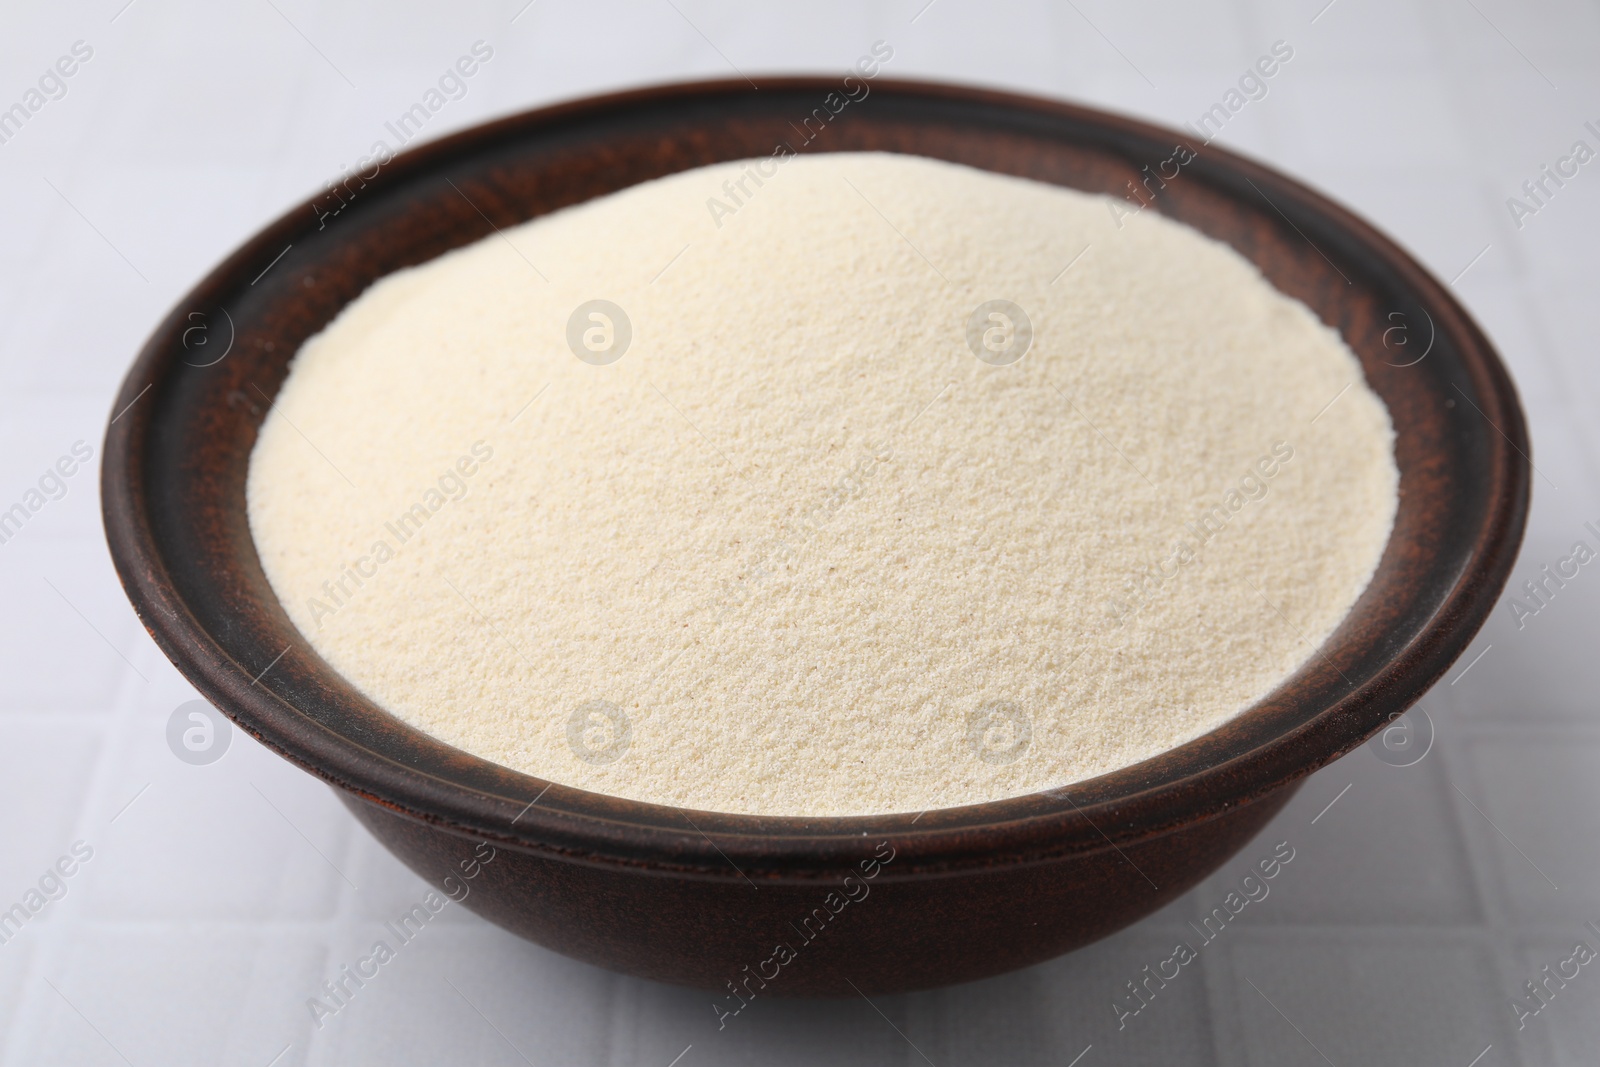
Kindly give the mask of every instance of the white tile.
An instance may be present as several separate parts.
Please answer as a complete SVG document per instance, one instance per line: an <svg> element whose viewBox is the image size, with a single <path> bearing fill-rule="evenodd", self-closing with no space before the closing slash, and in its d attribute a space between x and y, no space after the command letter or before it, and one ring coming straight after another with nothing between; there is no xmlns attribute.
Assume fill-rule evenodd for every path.
<svg viewBox="0 0 1600 1067"><path fill-rule="evenodd" d="M1588 529L1591 524L1600 530L1600 496L1591 491L1589 465L1573 463L1578 448L1571 427L1558 419L1534 420L1535 437L1550 447L1538 448L1534 461L1550 482L1535 474L1533 503L1521 552L1505 589L1478 638L1435 691L1450 708L1475 719L1509 722L1564 720L1585 723L1593 721L1593 694L1600 683L1600 666L1585 650L1592 646L1590 625L1600 604L1600 565L1576 563L1578 543L1600 553L1600 536ZM1548 574L1544 568L1565 568L1569 575Z"/></svg>
<svg viewBox="0 0 1600 1067"><path fill-rule="evenodd" d="M8 908L28 890L69 850L78 836L80 818L101 748L100 733L93 724L70 718L50 719L40 715L0 720L0 809L27 815L11 821L0 845L0 909ZM57 909L53 904L28 926L24 936L37 934L36 925ZM65 891L72 892L71 878Z"/></svg>
<svg viewBox="0 0 1600 1067"><path fill-rule="evenodd" d="M1381 166L1392 171L1461 166L1468 159L1470 146L1459 127L1448 89L1424 70L1409 68L1356 71L1341 67L1337 72L1297 68L1298 56L1274 80L1273 94L1262 104L1275 101L1277 112L1294 114L1295 122L1285 131L1290 144L1289 154L1303 170L1314 171L1322 167Z"/></svg>
<svg viewBox="0 0 1600 1067"><path fill-rule="evenodd" d="M552 955L484 925L476 929L429 925L406 944L392 943L394 958L378 967L378 975L337 1004L316 1032L312 1063L348 1065L424 1062L517 1063L527 1060L554 1062L593 1062L607 1041L607 1028L594 1008L605 1003L606 989L618 980L604 972ZM330 969L371 955L384 932L378 928L369 937L351 938L342 951L362 956L330 955ZM663 1065L680 1049L667 1052ZM655 1053L666 1052L667 1041Z"/></svg>
<svg viewBox="0 0 1600 1067"><path fill-rule="evenodd" d="M1383 925L1441 926L1480 922L1483 914L1473 890L1471 870L1450 801L1450 792L1437 751L1430 751L1415 766L1391 767L1364 746L1313 777L1276 820L1193 894L1197 919L1222 903L1228 892L1239 890L1244 875L1257 877L1245 890L1268 893L1262 900L1247 905L1236 921L1243 930L1283 924L1335 927ZM1258 865L1281 842L1288 842L1295 856L1271 882L1260 880ZM1433 709L1434 729L1449 731L1454 725Z"/></svg>
<svg viewBox="0 0 1600 1067"><path fill-rule="evenodd" d="M291 766L235 728L228 749L219 761L199 767L182 762L166 747L167 706L144 712L122 741L104 790L105 826L95 880L86 888L86 908L94 918L153 921L176 917L211 920L312 920L332 917L343 894L361 892L351 873L349 846L357 831L354 821L323 784Z"/></svg>
<svg viewBox="0 0 1600 1067"><path fill-rule="evenodd" d="M1276 1067L1301 1064L1397 1062L1467 1064L1488 1045L1504 1051L1511 1044L1510 1013L1505 1010L1489 956L1474 939L1445 934L1426 936L1409 931L1270 933L1250 932L1227 948L1225 972L1219 970L1219 1013L1225 1020L1227 1062Z"/></svg>
<svg viewBox="0 0 1600 1067"><path fill-rule="evenodd" d="M1277 33L1293 42L1309 64L1320 70L1359 71L1376 68L1386 71L1409 67L1424 70L1436 76L1440 47L1424 4L1401 2L1386 4L1380 15L1386 32L1374 32L1374 8L1364 9L1348 0L1310 0L1294 5L1262 4L1277 15L1282 28ZM1293 18L1283 7L1290 7L1300 18Z"/></svg>
<svg viewBox="0 0 1600 1067"><path fill-rule="evenodd" d="M1600 916L1600 854L1587 844L1600 835L1600 735L1577 736L1562 730L1488 730L1471 736L1465 750L1463 780L1456 782L1462 824L1474 827L1473 839L1493 874L1492 884L1506 914L1514 921L1528 923L1577 923Z"/></svg>
<svg viewBox="0 0 1600 1067"><path fill-rule="evenodd" d="M0 1062L5 1062L5 1054L11 1037L19 1026L24 994L36 955L31 945L23 938L0 947Z"/></svg>
<svg viewBox="0 0 1600 1067"><path fill-rule="evenodd" d="M1544 933L1519 938L1515 954L1506 969L1512 977L1505 991L1506 1009L1516 1022L1515 1041L1528 1050L1530 1062L1546 1062L1566 1067L1584 1067L1593 1061L1593 1050L1600 1045L1600 976L1593 961L1581 965L1578 945L1587 946L1591 952L1600 952L1600 937L1584 926L1573 925L1565 937ZM1530 981L1540 985L1540 991L1530 994L1524 984ZM1560 972L1571 975L1576 967L1577 977L1567 981Z"/></svg>
<svg viewBox="0 0 1600 1067"><path fill-rule="evenodd" d="M9 509L14 503L37 504L22 527L0 546L0 568L15 545L67 537L97 539L102 536L99 503L99 471L104 425L108 412L98 393L62 392L0 401L0 508ZM40 497L29 497L30 491L38 491Z"/></svg>
<svg viewBox="0 0 1600 1067"><path fill-rule="evenodd" d="M963 1060L984 1061L978 1034L988 1034L990 1047L1017 1041L1020 1054L1045 1062L1066 1062L1092 1042L1096 1059L1103 1053L1109 1062L1157 1062L1212 1063L1212 1028L1208 1016L1205 971L1213 965L1214 946L1201 945L1197 937L1129 930L1081 951L1019 973L947 991L943 1003L951 1012L952 1049ZM1178 974L1163 986L1160 972L1182 941L1196 952L1189 962L1165 966ZM1129 991L1130 981L1142 991L1137 996Z"/></svg>
<svg viewBox="0 0 1600 1067"><path fill-rule="evenodd" d="M207 929L171 923L157 928L129 929L90 927L80 930L50 967L41 967L27 989L26 1018L12 1041L7 1063L39 1065L101 1063L221 1064L260 1067L291 1046L274 1065L302 1065L309 1044L310 1016L303 1004L305 990L314 986L323 951L314 941L292 931L226 928Z"/></svg>
<svg viewBox="0 0 1600 1067"><path fill-rule="evenodd" d="M141 684L133 664L141 646L137 621L118 584L103 541L80 538L46 540L50 525L69 518L67 509L76 503L71 493L86 495L93 490L85 483L70 488L68 496L55 504L60 513L42 509L16 537L0 547L0 599L8 608L0 614L0 675L7 682L0 692L0 715L13 712L102 714L108 711L122 686Z"/></svg>
<svg viewBox="0 0 1600 1067"><path fill-rule="evenodd" d="M1595 436L1593 422L1581 414L1600 405L1600 370L1592 359L1592 339L1600 325L1600 309L1586 297L1584 274L1576 271L1549 270L1543 273L1537 285L1530 287L1529 297L1549 347L1553 364L1550 374L1568 386L1564 404L1583 430L1592 431L1584 435L1585 454L1591 458L1600 453L1600 439ZM1600 174L1596 174L1596 200L1600 203Z"/></svg>

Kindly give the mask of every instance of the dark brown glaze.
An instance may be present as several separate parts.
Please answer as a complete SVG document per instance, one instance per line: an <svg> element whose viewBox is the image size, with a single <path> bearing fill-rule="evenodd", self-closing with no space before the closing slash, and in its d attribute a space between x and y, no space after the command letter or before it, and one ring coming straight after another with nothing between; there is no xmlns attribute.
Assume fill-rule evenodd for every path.
<svg viewBox="0 0 1600 1067"><path fill-rule="evenodd" d="M1182 895L1255 835L1298 789L1298 784L1177 833L1129 842L1120 855L1110 849L1054 863L997 863L959 876L896 878L898 834L871 836L859 854L891 856L887 864L820 868L812 880L723 877L708 879L660 875L644 870L576 864L523 852L500 851L468 881L476 841L442 836L438 828L342 793L349 807L369 830L429 882L467 894L463 902L486 918L526 938L578 959L644 977L727 992L725 984L779 972L770 982L757 982L741 995L854 995L850 982L866 993L921 989L972 980L1036 963L1108 935ZM796 957L780 967L773 956L781 943Z"/></svg>
<svg viewBox="0 0 1600 1067"><path fill-rule="evenodd" d="M832 931L809 942L764 995L895 991L975 978L1045 959L1114 931L1180 894L1227 859L1279 809L1303 777L1358 745L1435 682L1478 631L1506 581L1522 535L1530 491L1527 429L1511 381L1484 336L1444 288L1387 238L1315 192L1248 160L1166 130L1088 109L982 90L881 80L805 145L796 127L836 86L825 79L794 78L671 86L587 100L503 119L410 151L342 189L343 209L325 195L278 220L217 268L157 328L124 382L106 438L101 491L110 550L133 605L158 645L209 700L267 746L333 784L373 833L436 885L484 840L500 852L472 883L466 904L511 930L586 961L663 980L719 988L767 960L785 931L886 841L895 858L877 871L866 900L843 908ZM1393 417L1402 494L1395 529L1372 585L1317 657L1251 710L1186 746L1064 790L925 814L851 818L776 818L679 811L549 784L452 749L383 712L337 675L299 636L266 582L245 521L244 480L258 428L298 346L376 279L524 220L664 174L719 161L770 154L782 142L802 151L884 150L914 153L1116 196L1183 145L1199 152L1156 196L1155 208L1231 245L1345 336ZM1384 345L1394 326L1410 329L1410 346Z"/></svg>

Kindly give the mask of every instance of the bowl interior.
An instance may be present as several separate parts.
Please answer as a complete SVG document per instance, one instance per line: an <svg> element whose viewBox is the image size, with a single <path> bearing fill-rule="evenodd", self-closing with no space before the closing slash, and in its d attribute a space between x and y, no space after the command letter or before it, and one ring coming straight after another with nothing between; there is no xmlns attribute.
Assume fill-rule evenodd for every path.
<svg viewBox="0 0 1600 1067"><path fill-rule="evenodd" d="M743 81L647 90L515 116L370 165L279 220L232 256L177 306L149 341L123 387L107 437L103 484L108 535L122 579L151 633L200 690L250 732L317 775L399 811L527 844L657 862L717 862L686 829L683 812L551 785L457 751L398 721L361 696L314 653L284 614L262 572L247 524L243 495L248 457L295 350L376 279L544 213L679 170L791 148L796 151L882 150L918 154L1120 197L1154 170L1153 208L1230 244L1345 337L1396 424L1401 496L1394 532L1375 578L1346 621L1304 668L1251 710L1198 740L1142 763L1060 791L922 815L850 819L789 819L697 813L694 824L751 861L780 867L802 851L815 858L869 826L911 833L928 863L976 857L996 839L974 833L1009 826L1014 849L1100 846L1099 833L1144 834L1263 795L1351 749L1436 680L1480 626L1512 565L1528 502L1527 439L1511 383L1484 338L1446 291L1395 246L1352 216L1291 180L1193 138L1089 110L975 90L876 80L869 95L833 115L823 100L839 86L825 79L773 79L753 93ZM1179 145L1194 155L1175 166Z"/></svg>

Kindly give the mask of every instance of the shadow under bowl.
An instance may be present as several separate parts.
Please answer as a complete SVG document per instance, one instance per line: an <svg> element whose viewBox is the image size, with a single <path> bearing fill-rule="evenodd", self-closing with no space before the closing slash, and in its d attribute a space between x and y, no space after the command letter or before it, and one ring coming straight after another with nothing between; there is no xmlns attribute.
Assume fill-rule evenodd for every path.
<svg viewBox="0 0 1600 1067"><path fill-rule="evenodd" d="M1047 959L1105 936L1175 899L1230 857L1280 809L1304 777L1353 748L1418 699L1464 649L1492 608L1514 562L1529 502L1529 441L1513 386L1486 339L1448 292L1391 241L1327 199L1260 165L1170 131L1080 107L976 89L884 80L835 116L823 103L838 84L811 77L669 86L580 101L495 121L386 160L378 159L256 235L186 296L152 335L124 382L106 438L101 489L108 542L125 590L153 639L206 698L266 746L333 785L366 827L417 872L490 920L549 948L617 971L725 992L733 982L763 995L888 993L976 979ZM880 150L921 155L1121 198L1138 188L1154 209L1231 245L1343 335L1393 417L1401 493L1395 527L1371 586L1315 657L1252 709L1187 745L1066 789L913 816L778 818L681 811L551 784L452 749L376 707L326 664L291 624L264 576L247 524L244 490L249 456L295 352L375 280L534 217L685 168L771 154L781 144L799 152Z"/></svg>

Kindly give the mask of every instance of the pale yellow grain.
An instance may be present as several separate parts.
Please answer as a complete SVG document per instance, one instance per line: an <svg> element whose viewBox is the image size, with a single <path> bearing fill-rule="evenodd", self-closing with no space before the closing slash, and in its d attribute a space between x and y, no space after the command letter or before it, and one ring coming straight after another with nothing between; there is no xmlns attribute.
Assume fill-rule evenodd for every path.
<svg viewBox="0 0 1600 1067"><path fill-rule="evenodd" d="M544 779L631 798L710 811L819 816L898 812L974 803L1062 785L1140 761L1220 725L1292 674L1336 627L1369 581L1392 528L1397 484L1390 420L1341 338L1227 247L1148 211L1131 216L1103 198L920 158L838 153L789 160L738 206L721 191L744 163L685 172L531 222L378 282L300 351L250 461L249 521L268 578L312 648L382 707L450 744ZM1169 558L1197 515L1220 500L1276 445L1294 456L1146 600L1130 604L1126 583ZM978 304L1000 297L1024 307L1035 327L1033 350L1013 366L989 367L967 349L964 324ZM581 363L565 345L568 314L596 296L623 306L633 324L632 348L610 367ZM608 700L629 717L629 747L614 763L585 762L568 742L573 709ZM477 442L493 454L406 544L385 530ZM1016 739L998 727L974 747L969 717L1001 701L1026 718L1031 739L1011 761L984 760ZM383 539L396 553L335 605L323 590Z"/></svg>

